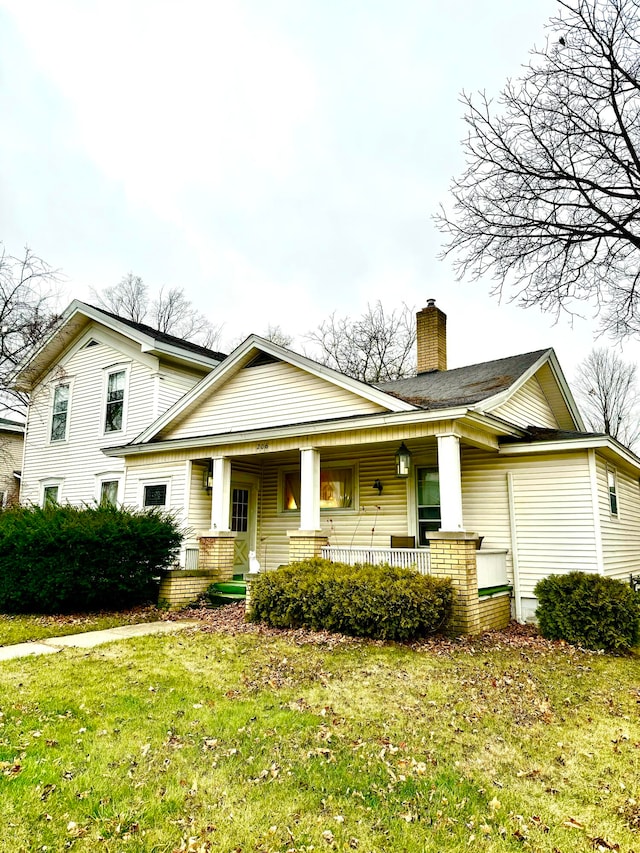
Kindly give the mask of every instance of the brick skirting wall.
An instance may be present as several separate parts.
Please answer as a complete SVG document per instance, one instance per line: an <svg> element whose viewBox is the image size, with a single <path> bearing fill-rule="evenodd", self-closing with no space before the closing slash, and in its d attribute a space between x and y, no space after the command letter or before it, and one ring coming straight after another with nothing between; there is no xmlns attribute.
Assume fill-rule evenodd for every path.
<svg viewBox="0 0 640 853"><path fill-rule="evenodd" d="M479 618L481 631L490 630L500 630L504 628L509 624L511 616L511 595L508 591L489 596L479 597Z"/></svg>
<svg viewBox="0 0 640 853"><path fill-rule="evenodd" d="M171 609L179 609L196 601L209 586L217 580L217 575L215 571L207 570L168 570L162 573L158 598L159 605L167 606Z"/></svg>

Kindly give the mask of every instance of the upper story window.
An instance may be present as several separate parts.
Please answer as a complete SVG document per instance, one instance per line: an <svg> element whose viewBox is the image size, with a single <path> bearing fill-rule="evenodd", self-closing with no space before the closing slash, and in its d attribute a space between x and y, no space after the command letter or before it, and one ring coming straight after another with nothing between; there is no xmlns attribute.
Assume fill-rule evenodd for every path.
<svg viewBox="0 0 640 853"><path fill-rule="evenodd" d="M67 436L70 390L70 384L60 384L55 387L53 398L51 429L50 437L51 441L65 441Z"/></svg>
<svg viewBox="0 0 640 853"><path fill-rule="evenodd" d="M610 511L612 515L617 516L618 512L617 481L615 469L607 468L608 491Z"/></svg>
<svg viewBox="0 0 640 853"><path fill-rule="evenodd" d="M126 375L126 370L118 370L108 374L107 381L106 407L105 414L105 432L119 431L123 429Z"/></svg>

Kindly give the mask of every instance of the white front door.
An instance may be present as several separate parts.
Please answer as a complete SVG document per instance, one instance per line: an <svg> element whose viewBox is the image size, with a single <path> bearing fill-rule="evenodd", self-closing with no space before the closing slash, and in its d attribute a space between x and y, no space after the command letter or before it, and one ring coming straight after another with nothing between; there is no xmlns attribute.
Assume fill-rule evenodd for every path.
<svg viewBox="0 0 640 853"><path fill-rule="evenodd" d="M249 570L249 551L256 551L257 497L257 485L251 481L238 480L234 479L231 484L231 500L230 523L231 530L235 533L234 562L234 574L246 574Z"/></svg>

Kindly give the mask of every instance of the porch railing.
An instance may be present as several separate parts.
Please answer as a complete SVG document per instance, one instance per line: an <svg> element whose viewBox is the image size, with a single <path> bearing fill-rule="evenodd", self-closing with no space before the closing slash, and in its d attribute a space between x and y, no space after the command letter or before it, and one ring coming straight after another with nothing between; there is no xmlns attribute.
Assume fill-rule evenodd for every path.
<svg viewBox="0 0 640 853"><path fill-rule="evenodd" d="M422 574L429 574L429 552L425 549L393 549L378 547L363 548L351 547L326 546L322 548L321 553L322 557L329 560L353 565L357 563L367 563L375 565L388 564L395 567L408 568L413 568Z"/></svg>

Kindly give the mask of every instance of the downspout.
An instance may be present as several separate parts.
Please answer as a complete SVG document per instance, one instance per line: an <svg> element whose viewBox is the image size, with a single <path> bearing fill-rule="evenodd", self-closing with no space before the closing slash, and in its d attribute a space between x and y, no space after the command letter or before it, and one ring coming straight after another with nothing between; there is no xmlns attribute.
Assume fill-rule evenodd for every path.
<svg viewBox="0 0 640 853"><path fill-rule="evenodd" d="M517 534L513 482L513 472L507 472L507 481L511 543L514 589L515 611L516 621L523 624L519 564Z"/></svg>

